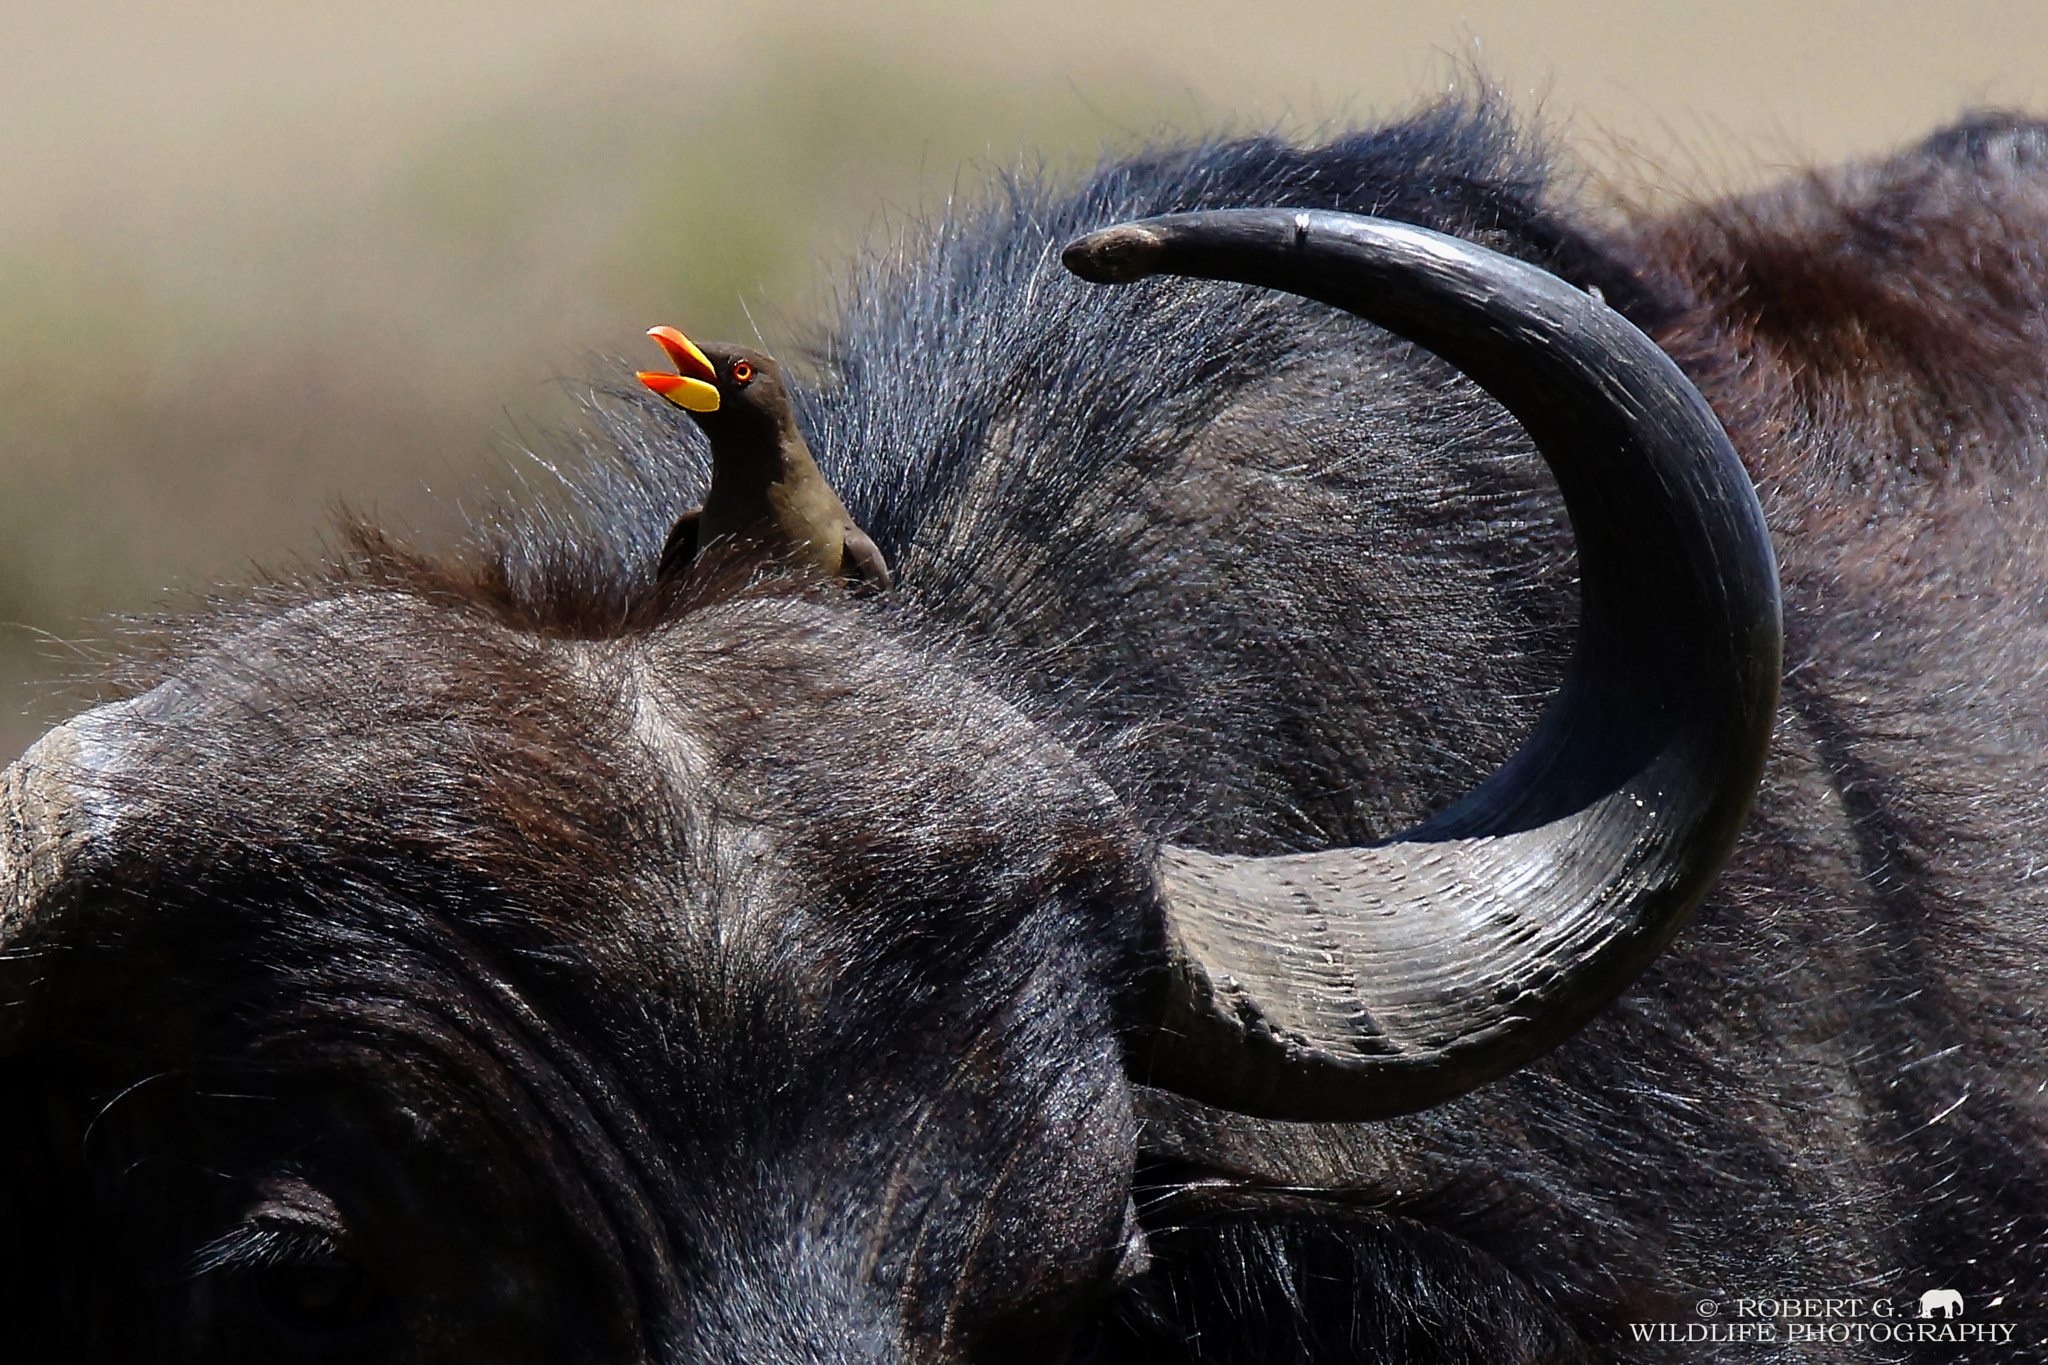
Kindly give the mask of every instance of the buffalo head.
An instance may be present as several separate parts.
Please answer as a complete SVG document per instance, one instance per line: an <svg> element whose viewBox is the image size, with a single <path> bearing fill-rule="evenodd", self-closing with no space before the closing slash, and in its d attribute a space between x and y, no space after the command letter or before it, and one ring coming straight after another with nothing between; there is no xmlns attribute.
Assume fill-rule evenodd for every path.
<svg viewBox="0 0 2048 1365"><path fill-rule="evenodd" d="M138 694L58 728L8 773L0 808L0 1147L7 1228L0 1316L29 1352L72 1359L630 1361L1060 1360L1107 1297L1146 1271L1147 1239L1132 1193L1138 1083L1277 1118L1369 1118L1427 1107L1522 1065L1579 1027L1661 950L1706 890L1745 816L1770 726L1779 660L1776 586L1759 510L1725 437L1670 361L1596 298L1534 268L1436 233L1331 213L1249 210L1128 223L1076 242L1066 260L1098 282L1174 273L1282 288L1355 312L1442 355L1514 412L1554 470L1577 532L1584 601L1567 680L1526 745L1470 796L1407 834L1369 846L1258 858L1174 846L1120 795L1116 742L1013 683L1009 661L958 633L905 554L895 596L856 598L800 573L703 572L602 627L558 628L389 547L370 546L348 570L222 613Z"/></svg>

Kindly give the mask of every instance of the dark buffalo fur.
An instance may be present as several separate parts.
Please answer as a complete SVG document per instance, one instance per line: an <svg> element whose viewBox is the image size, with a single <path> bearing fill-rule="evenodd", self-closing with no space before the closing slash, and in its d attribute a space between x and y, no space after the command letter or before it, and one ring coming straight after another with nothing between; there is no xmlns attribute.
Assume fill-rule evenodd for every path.
<svg viewBox="0 0 2048 1365"><path fill-rule="evenodd" d="M1635 1345L1630 1323L1697 1322L1696 1301L1962 1292L1971 1317L2044 1337L2041 782L2048 634L2042 482L2048 129L1985 117L1892 160L1628 228L1593 228L1547 190L1545 162L1490 111L1454 105L1310 149L1254 138L1117 161L1072 195L1021 183L852 278L799 398L814 454L900 576L880 601L738 570L658 588L652 572L671 519L701 491L705 457L693 427L653 401L616 396L561 502L499 516L473 551L431 558L357 531L346 563L195 625L136 701L87 723L98 858L76 873L63 929L21 944L0 981L34 1044L5 1064L0 1321L27 1359L285 1358L839 1361L929 1358L1162 1362L1753 1360L1757 1347ZM1517 428L1445 365L1326 309L1246 289L1165 282L1099 291L1063 274L1057 248L1080 230L1147 213L1226 205L1314 206L1390 216L1474 238L1597 289L1665 343L1714 402L1763 489L1786 575L1790 651L1785 712L1758 813L1727 875L1675 950L1584 1032L1535 1067L1425 1115L1358 1128L1253 1122L1123 1082L1119 1059L1156 948L1150 840L1263 854L1385 835L1463 792L1512 750L1557 678L1573 612L1568 529ZM333 1256L370 1262L385 1291L340 1334L275 1321L275 1281ZM1806 1346L1800 1359L2007 1359L1980 1347Z"/></svg>

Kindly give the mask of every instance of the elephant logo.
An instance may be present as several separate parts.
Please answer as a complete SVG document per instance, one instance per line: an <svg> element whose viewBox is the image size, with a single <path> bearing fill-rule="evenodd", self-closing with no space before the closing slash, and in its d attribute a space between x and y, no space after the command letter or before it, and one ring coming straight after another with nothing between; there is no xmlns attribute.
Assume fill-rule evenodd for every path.
<svg viewBox="0 0 2048 1365"><path fill-rule="evenodd" d="M1959 1292L1952 1289L1929 1290L1920 1297L1917 1317L1922 1318L1932 1318L1938 1309L1943 1318L1952 1318L1962 1312L1962 1300Z"/></svg>

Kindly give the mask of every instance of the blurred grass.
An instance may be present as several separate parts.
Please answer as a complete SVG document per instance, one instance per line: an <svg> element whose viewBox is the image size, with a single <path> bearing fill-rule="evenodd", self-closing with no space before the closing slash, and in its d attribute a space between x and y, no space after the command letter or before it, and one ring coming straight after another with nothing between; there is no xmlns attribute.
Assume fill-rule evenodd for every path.
<svg viewBox="0 0 2048 1365"><path fill-rule="evenodd" d="M785 340L816 298L823 264L1032 154L1061 175L1167 127L1302 127L1399 111L1476 59L1521 108L1541 108L1598 178L1651 201L1895 144L1972 102L2048 103L2048 6L2003 2L1947 12L1903 5L1469 5L1457 12L1322 0L1287 8L1134 0L1088 6L621 3L592 8L516 0L366 0L349 7L200 0L158 9L100 0L12 0L0 14L0 604L0 763L82 696L52 681L90 671L89 659L46 640L104 633L94 622L311 552L336 499L433 532L458 494L504 483L508 439L566 417L566 387L601 352L651 362L639 332L660 320L709 336Z"/></svg>

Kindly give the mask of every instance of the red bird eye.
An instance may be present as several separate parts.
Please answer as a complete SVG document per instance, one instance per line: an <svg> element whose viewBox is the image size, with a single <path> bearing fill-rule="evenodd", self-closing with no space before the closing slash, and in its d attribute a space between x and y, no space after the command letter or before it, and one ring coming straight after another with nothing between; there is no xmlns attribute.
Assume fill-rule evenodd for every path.
<svg viewBox="0 0 2048 1365"><path fill-rule="evenodd" d="M734 383L741 385L747 384L754 375L754 369L750 363L745 361L739 361L734 364L731 371L731 377Z"/></svg>

